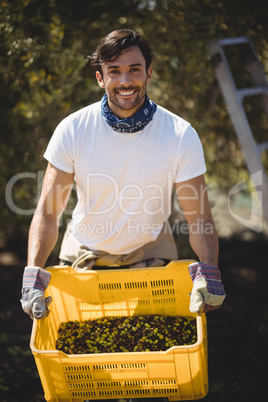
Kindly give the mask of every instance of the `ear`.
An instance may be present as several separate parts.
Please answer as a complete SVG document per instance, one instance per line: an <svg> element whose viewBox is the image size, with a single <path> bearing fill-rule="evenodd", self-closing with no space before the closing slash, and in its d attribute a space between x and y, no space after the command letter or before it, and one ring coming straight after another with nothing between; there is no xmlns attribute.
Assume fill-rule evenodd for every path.
<svg viewBox="0 0 268 402"><path fill-rule="evenodd" d="M98 84L101 88L104 88L105 87L104 84L103 78L100 72L98 70L96 73L96 77Z"/></svg>
<svg viewBox="0 0 268 402"><path fill-rule="evenodd" d="M147 83L148 85L151 80L152 76L152 70L151 65L148 69L147 74Z"/></svg>

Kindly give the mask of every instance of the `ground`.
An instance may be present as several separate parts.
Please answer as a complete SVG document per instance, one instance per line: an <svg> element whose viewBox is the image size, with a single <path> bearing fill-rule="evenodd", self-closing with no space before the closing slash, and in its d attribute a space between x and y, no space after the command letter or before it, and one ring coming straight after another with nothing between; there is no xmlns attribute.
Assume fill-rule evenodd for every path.
<svg viewBox="0 0 268 402"><path fill-rule="evenodd" d="M268 338L268 300L267 293L268 279L267 254L267 237L262 232L258 233L238 225L233 222L228 223L223 213L216 217L217 225L221 215L224 220L221 226L224 233L220 233L220 256L219 261L222 273L222 278L227 296L222 309L207 313L208 334L209 394L202 400L206 402L222 401L231 402L267 401L266 387L268 352L267 344ZM29 342L32 324L31 319L21 310L20 301L21 280L25 263L24 259L20 257L14 245L8 249L3 246L0 250L0 273L1 277L0 310L0 402L18 402L24 400L28 402L39 402L44 401L43 392L32 354L29 347Z"/></svg>

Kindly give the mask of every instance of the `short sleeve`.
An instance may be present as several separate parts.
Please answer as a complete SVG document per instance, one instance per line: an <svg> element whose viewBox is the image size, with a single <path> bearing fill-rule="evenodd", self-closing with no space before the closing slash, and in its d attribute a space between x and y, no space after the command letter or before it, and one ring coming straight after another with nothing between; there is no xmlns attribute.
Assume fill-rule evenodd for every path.
<svg viewBox="0 0 268 402"><path fill-rule="evenodd" d="M181 147L179 147L178 156L177 169L175 182L177 183L192 179L193 178L203 174L206 172L206 168L203 149L201 142L197 133L192 126L188 126L182 137Z"/></svg>
<svg viewBox="0 0 268 402"><path fill-rule="evenodd" d="M63 119L56 128L50 140L46 150L44 154L44 158L49 162L59 169L64 171L68 173L74 173L74 154L73 139L72 130L69 123L69 118Z"/></svg>

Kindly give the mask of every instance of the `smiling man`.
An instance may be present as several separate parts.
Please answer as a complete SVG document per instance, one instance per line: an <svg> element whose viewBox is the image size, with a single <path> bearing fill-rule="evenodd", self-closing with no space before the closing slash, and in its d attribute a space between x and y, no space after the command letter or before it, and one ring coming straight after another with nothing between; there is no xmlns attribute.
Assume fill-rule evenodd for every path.
<svg viewBox="0 0 268 402"><path fill-rule="evenodd" d="M97 267L137 267L160 266L179 257L168 219L171 213L172 196L175 189L188 224L190 243L200 262L189 265L189 272L193 281L193 289L190 302L190 310L194 312L219 308L225 296L218 267L218 240L209 205L204 177L206 169L202 147L197 133L188 122L151 101L147 94L147 88L152 76L152 54L149 44L140 34L128 29L120 29L112 32L105 37L91 57L91 64L96 70L96 80L105 93L102 100L86 107L66 117L55 130L44 155L48 162L40 199L30 226L28 252L28 264L23 275L22 307L31 317L42 318L49 313L48 306L51 300L45 300L44 291L50 280L50 274L44 268L48 257L56 244L60 217L66 205L75 179L78 200L65 233L60 252L61 264L71 264L77 271Z"/></svg>
<svg viewBox="0 0 268 402"><path fill-rule="evenodd" d="M143 107L145 101L147 86L151 79L152 73L152 68L150 67L146 71L146 64L142 52L138 46L134 46L133 48L121 54L115 62L108 62L102 65L102 71L97 71L96 76L98 83L102 89L104 88L107 96L109 109L118 117L121 119L127 118L133 115Z"/></svg>

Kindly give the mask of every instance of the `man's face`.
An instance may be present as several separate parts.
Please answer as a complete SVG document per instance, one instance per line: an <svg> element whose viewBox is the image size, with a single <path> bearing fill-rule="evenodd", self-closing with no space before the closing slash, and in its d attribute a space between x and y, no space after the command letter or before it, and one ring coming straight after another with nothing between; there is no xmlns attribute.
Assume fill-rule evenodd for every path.
<svg viewBox="0 0 268 402"><path fill-rule="evenodd" d="M135 114L144 104L147 86L151 79L152 71L151 66L146 72L146 65L145 60L139 47L137 46L131 48L120 55L119 58L114 61L106 63L102 65L102 76L98 71L96 74L97 81L101 88L105 89L108 99L108 104L111 110L118 118L123 119L127 118Z"/></svg>

